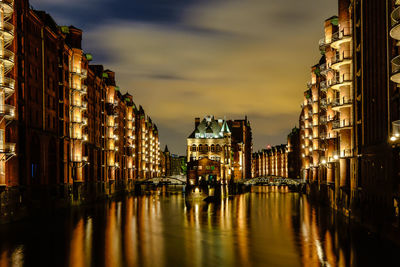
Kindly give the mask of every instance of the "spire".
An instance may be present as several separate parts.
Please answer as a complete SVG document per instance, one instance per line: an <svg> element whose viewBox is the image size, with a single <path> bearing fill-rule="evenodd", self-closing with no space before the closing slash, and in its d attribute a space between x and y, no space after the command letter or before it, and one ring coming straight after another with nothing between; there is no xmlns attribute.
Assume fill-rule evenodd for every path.
<svg viewBox="0 0 400 267"><path fill-rule="evenodd" d="M169 152L168 146L166 144L164 151L165 153Z"/></svg>
<svg viewBox="0 0 400 267"><path fill-rule="evenodd" d="M226 121L225 119L221 128L221 132L224 133L230 133L230 130Z"/></svg>

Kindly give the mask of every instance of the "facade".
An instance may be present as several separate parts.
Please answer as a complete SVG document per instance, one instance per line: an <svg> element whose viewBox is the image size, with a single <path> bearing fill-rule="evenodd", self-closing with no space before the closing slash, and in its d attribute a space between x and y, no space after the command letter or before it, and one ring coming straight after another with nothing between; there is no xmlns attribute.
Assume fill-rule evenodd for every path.
<svg viewBox="0 0 400 267"><path fill-rule="evenodd" d="M179 156L175 154L171 154L168 148L168 146L165 146L165 148L162 154L164 161L163 167L164 169L163 176L170 177L170 176L185 175L186 157Z"/></svg>
<svg viewBox="0 0 400 267"><path fill-rule="evenodd" d="M105 69L100 65L89 65L93 55L84 52L81 47L82 31L72 26L58 26L48 13L31 9L27 0L20 1L0 1L1 46L0 53L0 148L2 156L0 162L0 190L1 212L0 220L9 220L18 215L18 210L23 207L68 205L133 189L133 181L160 176L160 153L157 127L146 114L142 107L137 108L131 95L121 93L116 81L114 72Z"/></svg>
<svg viewBox="0 0 400 267"><path fill-rule="evenodd" d="M218 167L219 172L216 178L217 182L226 183L242 179L251 178L251 164L252 136L250 124L246 117L244 120L234 120L216 119L212 116L206 116L201 122L199 117L195 119L195 125L194 130L187 140L187 160L188 176L190 181L196 183L202 179L208 179L207 177L197 176L192 173L198 173L199 169L204 167L197 164L203 164L216 166L216 162L221 165ZM213 162L198 160L206 158Z"/></svg>
<svg viewBox="0 0 400 267"><path fill-rule="evenodd" d="M338 15L327 19L324 24L325 36L318 44L323 58L311 70L311 80L305 92L299 121L300 127L301 178L308 184L308 193L348 216L358 219L363 218L362 223L371 228L390 235L396 232L399 226L400 179L399 174L400 159L399 154L400 133L399 74L400 67L398 42L400 38L400 2L393 0L384 1L346 0L338 0Z"/></svg>
<svg viewBox="0 0 400 267"><path fill-rule="evenodd" d="M190 171L202 171L202 166L197 164L200 163L210 164L207 162L198 160L205 158L213 162L213 165L219 165L219 173L211 174L206 177L200 175L195 177L188 174L188 179L191 184L197 184L203 180L201 179L208 181L213 179L224 184L230 181L232 172L232 162L231 155L232 147L231 132L227 123L226 120L216 119L212 116L206 116L201 122L199 118L195 118L195 128L191 135L187 138L187 155L188 167Z"/></svg>
<svg viewBox="0 0 400 267"><path fill-rule="evenodd" d="M299 142L300 144L299 128L295 127L288 136L288 143L272 147L268 146L269 147L253 154L252 161L252 178L262 177L273 176L284 178L298 179L300 176L300 169L301 165L300 158L300 153Z"/></svg>

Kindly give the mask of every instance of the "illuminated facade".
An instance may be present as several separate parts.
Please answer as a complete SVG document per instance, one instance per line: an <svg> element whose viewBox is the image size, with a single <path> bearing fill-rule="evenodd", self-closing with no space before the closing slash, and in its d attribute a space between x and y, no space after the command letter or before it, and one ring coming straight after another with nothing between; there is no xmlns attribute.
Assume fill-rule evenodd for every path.
<svg viewBox="0 0 400 267"><path fill-rule="evenodd" d="M400 67L398 42L400 38L400 1L388 1L338 0L338 15L327 19L324 26L326 36L318 43L323 58L311 69L311 80L304 94L300 119L301 176L308 184L308 193L348 216L355 218L363 218L363 223L372 230L384 226L386 234L394 233L393 229L399 227L400 217L400 186L399 179L400 161L399 152L400 134L399 73Z"/></svg>
<svg viewBox="0 0 400 267"><path fill-rule="evenodd" d="M22 1L0 1L0 123L0 197L3 210L0 220L9 220L18 215L18 207L22 207L34 199L38 203L55 206L60 205L78 204L84 201L112 195L117 192L133 190L134 180L160 176L160 153L157 127L145 113L143 109L138 110L131 95L121 93L115 81L115 73L105 69L100 65L90 65L93 56L82 50L82 31L72 26L58 26L47 12L32 9L27 0ZM142 155L146 163L139 167L138 160ZM144 137L139 149L139 137ZM138 127L138 123L143 121L143 127Z"/></svg>
<svg viewBox="0 0 400 267"><path fill-rule="evenodd" d="M7 186L11 181L6 169L6 164L15 154L15 143L9 142L7 135L8 126L16 117L16 111L13 99L9 99L14 95L15 89L15 81L12 77L14 70L14 64L15 56L13 51L14 43L14 34L13 15L14 11L13 6L13 1L0 1L0 80L0 151L1 155L0 162L0 189Z"/></svg>
<svg viewBox="0 0 400 267"><path fill-rule="evenodd" d="M187 155L188 167L193 171L197 171L197 169L202 169L203 166L198 165L200 159L205 158L219 164L219 172L215 178L212 173L206 177L198 176L200 177L193 177L189 175L189 181L194 184L205 180L208 181L213 179L222 183L226 183L231 180L232 171L231 146L231 133L227 121L222 119L215 119L214 116L206 116L201 122L199 117L195 119L195 128L191 135L187 138Z"/></svg>

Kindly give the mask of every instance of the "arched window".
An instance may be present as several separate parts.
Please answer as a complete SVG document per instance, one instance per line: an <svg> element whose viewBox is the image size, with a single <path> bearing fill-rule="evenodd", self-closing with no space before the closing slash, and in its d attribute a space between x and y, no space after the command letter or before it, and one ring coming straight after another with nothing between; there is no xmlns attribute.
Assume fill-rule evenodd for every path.
<svg viewBox="0 0 400 267"><path fill-rule="evenodd" d="M221 150L221 148L219 144L216 146L216 152L220 152Z"/></svg>
<svg viewBox="0 0 400 267"><path fill-rule="evenodd" d="M202 152L203 152L203 146L200 144L198 148L199 150L197 151Z"/></svg>
<svg viewBox="0 0 400 267"><path fill-rule="evenodd" d="M215 152L215 145L213 143L211 146L211 152Z"/></svg>
<svg viewBox="0 0 400 267"><path fill-rule="evenodd" d="M204 152L208 152L209 150L209 148L207 144L206 144L204 148Z"/></svg>
<svg viewBox="0 0 400 267"><path fill-rule="evenodd" d="M196 151L196 145L194 143L191 148L191 151Z"/></svg>

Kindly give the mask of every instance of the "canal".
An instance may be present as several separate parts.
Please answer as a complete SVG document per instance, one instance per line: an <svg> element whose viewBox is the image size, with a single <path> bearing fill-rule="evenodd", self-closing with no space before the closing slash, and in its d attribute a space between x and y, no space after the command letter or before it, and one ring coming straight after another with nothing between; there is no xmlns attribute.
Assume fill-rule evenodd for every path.
<svg viewBox="0 0 400 267"><path fill-rule="evenodd" d="M400 266L399 249L385 241L379 240L364 231L349 225L342 219L326 209L312 205L304 195L289 192L287 188L263 187L254 187L252 192L223 199L219 202L210 204L186 201L179 188L175 191L166 190L154 191L138 196L131 196L118 200L45 216L40 216L16 223L0 226L0 266L205 266L209 267L214 266Z"/></svg>

